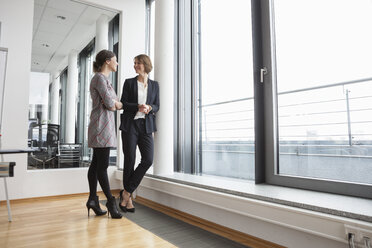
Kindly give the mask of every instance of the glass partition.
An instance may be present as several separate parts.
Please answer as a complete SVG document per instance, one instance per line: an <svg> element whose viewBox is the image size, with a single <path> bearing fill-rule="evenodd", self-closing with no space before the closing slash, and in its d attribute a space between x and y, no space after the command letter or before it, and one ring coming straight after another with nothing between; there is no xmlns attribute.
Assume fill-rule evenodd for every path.
<svg viewBox="0 0 372 248"><path fill-rule="evenodd" d="M37 99L30 103L29 120L29 146L36 150L28 156L28 169L37 169L84 167L89 166L91 158L91 152L87 145L87 130L91 108L91 102L89 88L90 81L93 75L92 66L95 55L95 40L97 22L107 22L108 33L107 40L108 49L118 53L119 29L119 14L113 10L103 9L98 6L88 5L75 1L64 0L54 1L44 1L36 0L34 7L34 23L32 53L32 73L38 73L44 75L43 85L39 87L31 85L30 99ZM116 150L113 150L110 159L111 165L116 165ZM117 74L113 74L111 79L113 86L117 91ZM46 91L46 95L40 96L40 91ZM33 83L40 84L40 80Z"/></svg>

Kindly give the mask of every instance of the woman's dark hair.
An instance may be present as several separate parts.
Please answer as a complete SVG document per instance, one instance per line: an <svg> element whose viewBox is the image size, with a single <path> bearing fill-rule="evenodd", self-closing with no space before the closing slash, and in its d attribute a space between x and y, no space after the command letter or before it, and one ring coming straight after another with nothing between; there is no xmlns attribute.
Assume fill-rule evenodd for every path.
<svg viewBox="0 0 372 248"><path fill-rule="evenodd" d="M144 64L144 68L146 73L150 73L151 72L153 67L152 64L150 57L144 54L139 54L141 55L137 55L134 59L138 61L140 63Z"/></svg>
<svg viewBox="0 0 372 248"><path fill-rule="evenodd" d="M111 60L111 58L116 56L112 51L106 50L101 50L96 56L95 61L93 63L93 71L96 72L100 72L102 69L102 67L107 60Z"/></svg>

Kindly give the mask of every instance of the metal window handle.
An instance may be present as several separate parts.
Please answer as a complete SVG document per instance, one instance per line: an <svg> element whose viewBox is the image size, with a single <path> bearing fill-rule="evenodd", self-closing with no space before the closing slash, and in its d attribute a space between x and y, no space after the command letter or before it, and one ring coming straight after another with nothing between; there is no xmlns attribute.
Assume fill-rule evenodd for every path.
<svg viewBox="0 0 372 248"><path fill-rule="evenodd" d="M264 83L264 74L265 76L268 72L267 68L265 67L264 67L260 69L260 82L263 83Z"/></svg>

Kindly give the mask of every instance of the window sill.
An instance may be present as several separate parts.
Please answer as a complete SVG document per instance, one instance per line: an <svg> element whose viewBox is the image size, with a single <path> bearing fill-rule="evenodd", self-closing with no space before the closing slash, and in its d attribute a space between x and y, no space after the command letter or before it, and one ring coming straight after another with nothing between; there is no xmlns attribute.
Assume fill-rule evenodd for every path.
<svg viewBox="0 0 372 248"><path fill-rule="evenodd" d="M367 199L326 193L271 185L261 184L257 185L250 181L219 177L209 176L202 176L179 173L175 173L172 175L158 175L146 174L147 177L154 178L205 189L214 191L253 199L273 203L314 211L318 212L372 223L372 199Z"/></svg>

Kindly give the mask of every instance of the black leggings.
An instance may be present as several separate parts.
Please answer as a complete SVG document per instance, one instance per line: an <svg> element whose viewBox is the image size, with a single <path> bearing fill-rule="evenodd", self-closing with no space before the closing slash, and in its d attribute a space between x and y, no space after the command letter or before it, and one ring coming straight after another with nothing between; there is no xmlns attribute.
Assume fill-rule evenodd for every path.
<svg viewBox="0 0 372 248"><path fill-rule="evenodd" d="M97 179L107 199L111 199L112 195L110 189L108 177L107 173L107 169L109 165L109 161L110 149L109 147L105 148L93 148L93 158L90 166L88 172L88 178L90 193L90 197L94 197L98 194L96 194L97 190Z"/></svg>

